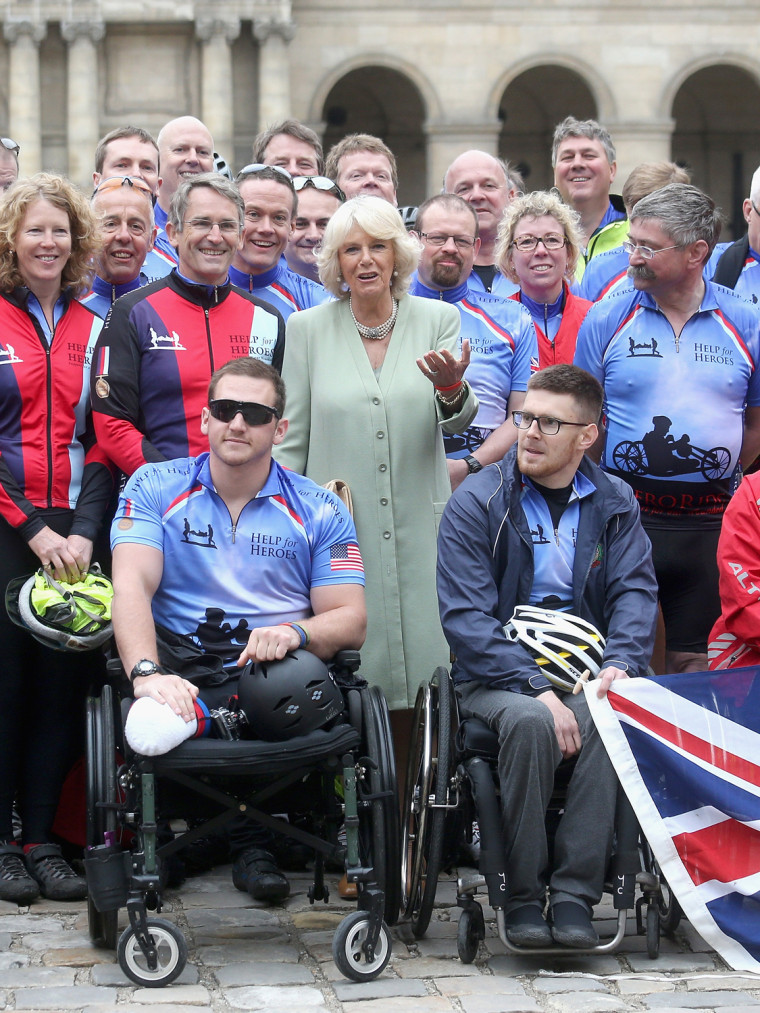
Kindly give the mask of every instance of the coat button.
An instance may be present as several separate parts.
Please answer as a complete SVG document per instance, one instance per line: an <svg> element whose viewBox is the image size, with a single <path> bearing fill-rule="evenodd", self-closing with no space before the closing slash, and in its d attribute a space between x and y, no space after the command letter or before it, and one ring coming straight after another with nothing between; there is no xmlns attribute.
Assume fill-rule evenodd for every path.
<svg viewBox="0 0 760 1013"><path fill-rule="evenodd" d="M380 403L380 399L376 397L375 396L372 400L372 403L375 405L379 405Z"/></svg>
<svg viewBox="0 0 760 1013"><path fill-rule="evenodd" d="M376 435L378 439L382 439L386 436L385 435L384 431L377 431Z"/></svg>
<svg viewBox="0 0 760 1013"><path fill-rule="evenodd" d="M391 532L387 531L383 532L383 537L386 539L390 539L391 537Z"/></svg>
<svg viewBox="0 0 760 1013"><path fill-rule="evenodd" d="M379 469L377 469L381 472L383 472L387 471L387 465L383 463L379 465Z"/></svg>
<svg viewBox="0 0 760 1013"><path fill-rule="evenodd" d="M388 503L388 499L384 497L383 496L380 500L380 504L384 506L389 504Z"/></svg>

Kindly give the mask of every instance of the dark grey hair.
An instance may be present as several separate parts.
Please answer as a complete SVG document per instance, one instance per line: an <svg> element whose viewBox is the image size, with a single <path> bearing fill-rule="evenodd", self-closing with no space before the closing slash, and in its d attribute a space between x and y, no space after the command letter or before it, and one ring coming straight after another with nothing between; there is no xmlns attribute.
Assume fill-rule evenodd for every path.
<svg viewBox="0 0 760 1013"><path fill-rule="evenodd" d="M631 221L639 219L655 219L666 234L671 238L674 245L685 246L703 239L708 244L708 257L720 236L721 224L720 210L709 196L693 185L681 183L671 183L655 191L637 202L631 210Z"/></svg>

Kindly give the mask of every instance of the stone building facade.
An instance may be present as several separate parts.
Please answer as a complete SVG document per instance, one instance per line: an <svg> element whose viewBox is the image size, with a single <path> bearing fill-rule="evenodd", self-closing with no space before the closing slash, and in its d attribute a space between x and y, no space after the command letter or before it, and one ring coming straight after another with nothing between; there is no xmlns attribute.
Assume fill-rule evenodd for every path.
<svg viewBox="0 0 760 1013"><path fill-rule="evenodd" d="M738 207L760 158L760 12L756 0L494 0L134 0L3 0L0 45L0 128L20 143L23 173L43 168L64 171L83 186L89 178L96 139L115 126L133 122L156 132L169 117L192 112L210 125L218 151L237 169L249 160L254 134L269 123L291 114L319 130L328 145L349 131L365 130L382 136L400 158L400 202L413 204L439 188L444 167L462 149L479 146L520 164L531 188L550 184L549 147L553 125L568 113L599 118L610 128L618 148L619 182L641 160L673 158L689 166L695 182L713 194L739 232Z"/></svg>

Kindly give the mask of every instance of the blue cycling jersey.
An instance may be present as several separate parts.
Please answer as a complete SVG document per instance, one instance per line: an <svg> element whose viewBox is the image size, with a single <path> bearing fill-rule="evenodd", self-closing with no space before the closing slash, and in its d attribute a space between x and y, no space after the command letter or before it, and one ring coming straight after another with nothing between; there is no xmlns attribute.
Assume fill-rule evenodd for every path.
<svg viewBox="0 0 760 1013"><path fill-rule="evenodd" d="M239 270L233 266L230 267L230 279L232 283L258 297L280 311L285 321L294 312L322 304L332 298L324 287L291 271L281 259L271 270L254 275Z"/></svg>
<svg viewBox="0 0 760 1013"><path fill-rule="evenodd" d="M341 584L364 584L364 570L352 518L339 498L308 479L272 462L266 484L233 521L226 505L213 488L208 452L200 456L144 465L131 476L121 496L111 532L112 547L124 543L148 545L163 553L163 575L151 605L156 622L179 634L192 636L203 649L230 661L236 659L253 628L306 618L312 614L310 594L313 587Z"/></svg>
<svg viewBox="0 0 760 1013"><path fill-rule="evenodd" d="M471 345L471 360L466 372L466 378L479 400L478 412L472 424L464 433L443 435L447 457L461 458L472 454L496 428L505 421L509 397L512 390L525 392L532 368L532 359L538 360L536 332L530 315L518 302L471 289L471 274L467 281L452 289L440 290L427 287L415 276L409 294L451 303L459 308L461 325L459 347L466 337Z"/></svg>
<svg viewBox="0 0 760 1013"><path fill-rule="evenodd" d="M724 511L742 443L744 407L760 405L760 377L756 368L760 354L760 311L729 290L708 282L699 310L687 321L678 337L650 294L634 290L620 291L593 305L579 332L574 363L596 376L604 386L607 433L602 467L624 478L633 487L643 513L655 518L716 517Z"/></svg>

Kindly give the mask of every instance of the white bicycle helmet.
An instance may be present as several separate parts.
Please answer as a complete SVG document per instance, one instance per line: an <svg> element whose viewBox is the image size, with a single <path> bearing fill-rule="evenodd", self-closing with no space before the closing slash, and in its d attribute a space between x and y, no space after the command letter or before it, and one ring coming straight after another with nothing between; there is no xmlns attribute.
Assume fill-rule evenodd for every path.
<svg viewBox="0 0 760 1013"><path fill-rule="evenodd" d="M571 693L585 669L589 670L591 678L596 678L602 666L605 639L594 626L572 614L526 605L518 605L504 631L508 640L522 645L531 654L543 675L557 688Z"/></svg>

